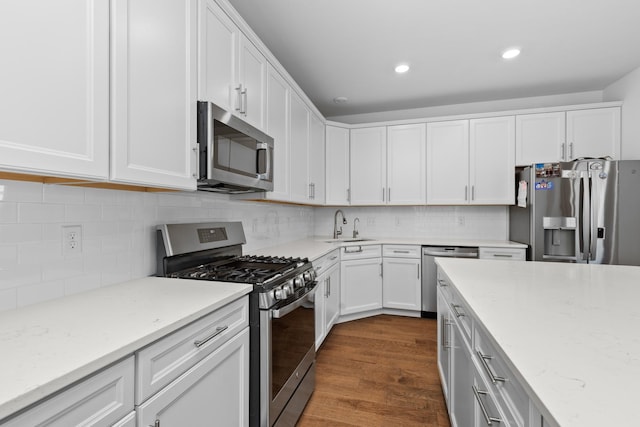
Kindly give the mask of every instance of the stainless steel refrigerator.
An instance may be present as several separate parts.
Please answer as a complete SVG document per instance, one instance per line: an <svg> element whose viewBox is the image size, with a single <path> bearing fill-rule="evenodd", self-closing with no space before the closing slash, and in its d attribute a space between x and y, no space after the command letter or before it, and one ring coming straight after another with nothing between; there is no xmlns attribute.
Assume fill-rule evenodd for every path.
<svg viewBox="0 0 640 427"><path fill-rule="evenodd" d="M605 264L640 265L640 160L630 160L614 161L602 159L580 159L569 162L536 164L518 171L516 177L517 204L510 207L510 240L528 244L528 260Z"/></svg>

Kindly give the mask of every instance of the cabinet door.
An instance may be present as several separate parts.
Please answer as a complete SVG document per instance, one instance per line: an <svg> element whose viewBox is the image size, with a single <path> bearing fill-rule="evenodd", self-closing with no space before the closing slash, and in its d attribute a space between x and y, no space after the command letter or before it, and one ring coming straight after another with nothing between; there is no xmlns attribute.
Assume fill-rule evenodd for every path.
<svg viewBox="0 0 640 427"><path fill-rule="evenodd" d="M452 340L452 325L450 309L440 289L437 290L437 357L438 370L440 375L442 388L446 404L451 411L450 392L450 375Z"/></svg>
<svg viewBox="0 0 640 427"><path fill-rule="evenodd" d="M327 278L326 286L325 317L326 326L325 329L327 336L340 315L340 263L337 263L326 272Z"/></svg>
<svg viewBox="0 0 640 427"><path fill-rule="evenodd" d="M233 111L238 93L234 89L237 71L240 31L227 15L214 0L201 0L199 41L199 99L212 102L228 111Z"/></svg>
<svg viewBox="0 0 640 427"><path fill-rule="evenodd" d="M382 262L381 258L374 258L372 259L365 259L342 262L341 269L340 294L340 314L344 315L357 313L382 308Z"/></svg>
<svg viewBox="0 0 640 427"><path fill-rule="evenodd" d="M427 204L445 205L454 204L467 204L470 196L469 181L469 120L464 120L455 121L427 123Z"/></svg>
<svg viewBox="0 0 640 427"><path fill-rule="evenodd" d="M111 180L119 182L191 190L196 190L197 145L196 116L197 88L196 84L197 72L196 40L197 32L197 1L169 0L159 4L152 0L113 0L112 5L113 44L112 67L112 91Z"/></svg>
<svg viewBox="0 0 640 427"><path fill-rule="evenodd" d="M470 120L470 164L469 168L471 193L469 202L473 204L488 205L494 204L501 205L515 204L515 175L514 171L515 165L515 135L514 128L515 120L513 116L482 119L476 119Z"/></svg>
<svg viewBox="0 0 640 427"><path fill-rule="evenodd" d="M240 111L241 115L246 121L259 129L264 130L265 95L267 67L267 61L257 48L242 34L240 40L238 83L241 85L240 94Z"/></svg>
<svg viewBox="0 0 640 427"><path fill-rule="evenodd" d="M327 281L327 276L326 274L316 277L317 285L315 292L315 347L317 351L324 340L326 336L326 303Z"/></svg>
<svg viewBox="0 0 640 427"><path fill-rule="evenodd" d="M291 136L290 145L290 201L306 203L309 199L308 170L308 164L307 162L309 150L309 111L303 101L294 91L291 92L290 115Z"/></svg>
<svg viewBox="0 0 640 427"><path fill-rule="evenodd" d="M249 329L247 327L221 347L137 408L137 426L153 426L158 419L161 426L201 426L213 424L223 426L248 426L249 368Z"/></svg>
<svg viewBox="0 0 640 427"><path fill-rule="evenodd" d="M109 125L109 0L70 0L63 2L41 0L17 1L0 1L0 53L2 60L0 71L0 168L23 172L86 178L106 179L108 175Z"/></svg>
<svg viewBox="0 0 640 427"><path fill-rule="evenodd" d="M516 116L516 166L529 166L535 163L543 163L556 162L562 159L562 151L565 141L565 112L555 112L551 113L528 114Z"/></svg>
<svg viewBox="0 0 640 427"><path fill-rule="evenodd" d="M387 199L386 176L386 127L372 127L374 128L352 129L350 135L351 205L375 205L384 204Z"/></svg>
<svg viewBox="0 0 640 427"><path fill-rule="evenodd" d="M349 145L349 130L342 128L331 126L326 126L326 204L331 205L345 205L349 204L349 172L350 168Z"/></svg>
<svg viewBox="0 0 640 427"><path fill-rule="evenodd" d="M417 311L421 311L421 263L419 259L397 258L384 258L383 265L383 306L386 308L391 308Z"/></svg>
<svg viewBox="0 0 640 427"><path fill-rule="evenodd" d="M608 108L592 109L572 111L566 112L567 122L567 160L571 160L582 157L599 157L610 156L614 159L619 159L620 155L620 107L610 107Z"/></svg>
<svg viewBox="0 0 640 427"><path fill-rule="evenodd" d="M289 199L289 105L290 87L282 77L273 67L269 66L267 80L267 107L266 112L267 118L266 122L267 134L274 138L274 188L272 192L266 192L267 197L271 199L285 201Z"/></svg>
<svg viewBox="0 0 640 427"><path fill-rule="evenodd" d="M461 332L454 321L451 328L453 335L451 344L452 348L450 394L450 416L452 420L452 425L460 427L467 426L474 426L474 395L473 390L475 369L472 361L470 351L463 340Z"/></svg>
<svg viewBox="0 0 640 427"><path fill-rule="evenodd" d="M406 205L425 204L426 197L426 124L413 124L409 125L388 126L387 131L387 178L388 196L387 203L397 205Z"/></svg>
<svg viewBox="0 0 640 427"><path fill-rule="evenodd" d="M309 167L309 179L311 198L312 204L324 204L325 200L325 125L315 114L310 114L310 130L309 153L308 163Z"/></svg>

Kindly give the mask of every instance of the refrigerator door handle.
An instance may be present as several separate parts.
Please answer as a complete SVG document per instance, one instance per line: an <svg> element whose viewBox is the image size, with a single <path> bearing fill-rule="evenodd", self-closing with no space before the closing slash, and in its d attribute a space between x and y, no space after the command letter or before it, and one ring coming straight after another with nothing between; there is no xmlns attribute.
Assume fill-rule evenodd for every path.
<svg viewBox="0 0 640 427"><path fill-rule="evenodd" d="M581 253L579 259L586 261L590 258L589 253L591 245L590 243L591 223L591 202L590 198L591 194L590 181L588 176L583 176L580 181L580 205L579 210L580 232L580 249Z"/></svg>
<svg viewBox="0 0 640 427"><path fill-rule="evenodd" d="M594 196L595 189L593 185L593 178L589 177L588 181L589 185L590 201L590 217L589 240L589 260L593 261L596 260L597 251L598 233L598 220L597 218L599 198Z"/></svg>

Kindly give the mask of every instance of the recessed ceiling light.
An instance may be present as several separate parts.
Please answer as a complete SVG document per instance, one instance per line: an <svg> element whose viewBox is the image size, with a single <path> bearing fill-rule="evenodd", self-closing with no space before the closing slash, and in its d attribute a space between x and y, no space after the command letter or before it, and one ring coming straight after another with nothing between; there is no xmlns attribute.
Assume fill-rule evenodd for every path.
<svg viewBox="0 0 640 427"><path fill-rule="evenodd" d="M502 58L505 59L512 59L516 57L520 54L520 49L518 48L512 48L505 50L502 54Z"/></svg>
<svg viewBox="0 0 640 427"><path fill-rule="evenodd" d="M348 100L348 98L343 96L338 96L340 97L335 97L333 100L334 103L338 104L342 104L347 102Z"/></svg>
<svg viewBox="0 0 640 427"><path fill-rule="evenodd" d="M409 65L405 64L401 64L395 67L395 72L400 74L405 73L410 69Z"/></svg>

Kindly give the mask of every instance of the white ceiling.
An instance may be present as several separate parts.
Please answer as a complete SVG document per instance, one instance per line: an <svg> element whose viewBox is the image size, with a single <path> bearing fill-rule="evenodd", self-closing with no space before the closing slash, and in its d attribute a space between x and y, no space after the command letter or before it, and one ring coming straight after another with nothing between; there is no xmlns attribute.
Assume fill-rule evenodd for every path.
<svg viewBox="0 0 640 427"><path fill-rule="evenodd" d="M640 65L640 0L289 0L230 0L231 3L326 117L483 101L600 90ZM510 46L520 46L523 52L518 59L504 61L499 54ZM395 75L393 68L400 62L411 64L411 70L403 75ZM340 95L350 99L346 104L336 104L332 100Z"/></svg>

